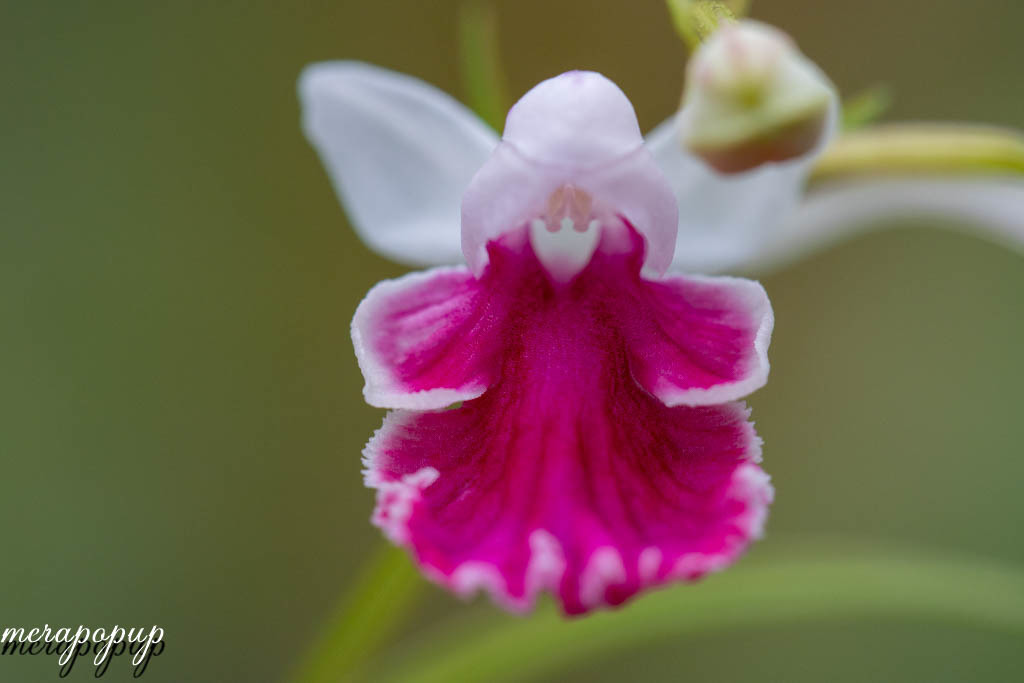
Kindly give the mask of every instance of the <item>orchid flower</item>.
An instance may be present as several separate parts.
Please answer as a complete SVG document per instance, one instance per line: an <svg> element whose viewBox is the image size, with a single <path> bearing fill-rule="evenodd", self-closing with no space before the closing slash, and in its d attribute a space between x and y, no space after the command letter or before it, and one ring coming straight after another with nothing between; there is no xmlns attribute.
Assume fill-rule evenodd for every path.
<svg viewBox="0 0 1024 683"><path fill-rule="evenodd" d="M462 595L483 587L508 609L526 610L542 588L555 593L569 614L623 601L647 585L692 578L729 564L761 529L772 490L758 463L761 447L739 399L764 384L768 372L767 349L774 318L763 288L740 278L664 277L675 247L678 208L672 191L644 143L630 102L614 84L594 72L570 72L537 85L510 110L502 140L473 177L462 202L462 247L468 265L417 273L376 286L357 309L352 334L369 404L394 409L366 449L367 483L379 491L374 520L394 542L410 547L425 573ZM304 84L313 102L340 72L366 67L329 66L308 71ZM313 106L311 128L322 110Z"/></svg>
<svg viewBox="0 0 1024 683"><path fill-rule="evenodd" d="M759 466L760 443L738 399L765 384L773 316L763 288L747 279L663 276L671 262L677 230L677 200L643 141L631 104L619 88L595 72L569 72L533 87L509 112L502 140L471 180L462 202L462 246L468 265L440 268L376 285L357 309L352 334L369 404L394 409L365 449L366 482L379 491L374 520L395 543L410 547L425 573L463 596L484 588L509 610L527 610L541 589L555 593L567 614L622 602L646 586L696 577L729 564L760 530L773 492ZM316 71L306 84L318 88Z"/></svg>
<svg viewBox="0 0 1024 683"><path fill-rule="evenodd" d="M707 42L693 59L686 107L643 140L630 100L611 81L593 72L569 72L536 85L509 112L501 139L454 99L414 78L353 61L310 65L299 81L306 133L319 152L357 232L373 250L402 263L439 267L376 285L357 308L351 332L369 404L392 410L364 450L367 484L378 491L373 520L394 543L408 547L425 575L463 596L483 589L510 610L528 610L539 592L550 591L570 615L624 602L646 587L699 577L727 566L761 533L773 490L759 464L762 449L741 399L767 382L772 310L762 286L750 280L681 274L753 268L825 240L801 224L800 195L811 167L836 131L837 98L826 78L775 30L748 22ZM760 82L786 89L766 124L769 137L734 134L724 121L761 126L722 104ZM851 222L831 217L833 234L847 232Z"/></svg>

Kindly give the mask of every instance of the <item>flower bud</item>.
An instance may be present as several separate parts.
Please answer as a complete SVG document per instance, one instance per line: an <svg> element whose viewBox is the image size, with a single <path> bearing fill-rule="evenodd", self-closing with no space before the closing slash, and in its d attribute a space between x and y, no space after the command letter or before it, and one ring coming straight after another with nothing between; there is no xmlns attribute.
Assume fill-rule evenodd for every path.
<svg viewBox="0 0 1024 683"><path fill-rule="evenodd" d="M799 51L789 37L777 29L758 22L747 20L722 26L696 51L689 65L680 122L681 143L717 170L724 173L739 173L769 162L778 162L802 156L814 150L827 133L834 94L832 87L822 72Z"/></svg>

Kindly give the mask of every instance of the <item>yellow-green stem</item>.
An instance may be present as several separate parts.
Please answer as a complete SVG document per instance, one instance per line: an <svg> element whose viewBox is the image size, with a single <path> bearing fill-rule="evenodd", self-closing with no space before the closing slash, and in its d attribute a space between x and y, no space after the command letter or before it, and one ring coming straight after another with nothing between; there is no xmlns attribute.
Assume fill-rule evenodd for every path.
<svg viewBox="0 0 1024 683"><path fill-rule="evenodd" d="M494 129L500 132L503 126L507 103L505 77L501 64L498 36L498 21L493 4L475 0L469 0L460 7L458 18L458 35L461 72L465 97L471 109Z"/></svg>
<svg viewBox="0 0 1024 683"><path fill-rule="evenodd" d="M843 98L841 120L841 129L846 132L863 129L870 124L874 124L890 107L893 99L891 90L887 85L877 84L849 98Z"/></svg>
<svg viewBox="0 0 1024 683"><path fill-rule="evenodd" d="M787 548L772 561L733 570L695 587L682 587L653 594L622 610L569 621L549 609L528 619L508 618L490 627L476 621L433 631L424 642L396 659L400 664L375 676L382 683L446 683L475 679L492 683L546 679L577 664L685 635L791 623L858 618L929 618L1024 635L1024 570L970 558L883 550L840 551L834 544L813 544Z"/></svg>
<svg viewBox="0 0 1024 683"><path fill-rule="evenodd" d="M362 666L371 655L375 654L414 606L423 582L406 553L389 545L381 547L362 569L360 574L340 601L324 627L322 633L292 678L293 683L344 683L355 680Z"/></svg>
<svg viewBox="0 0 1024 683"><path fill-rule="evenodd" d="M1024 134L1017 131L990 127L961 124L902 123L873 126L841 135L824 153L813 170L812 180L832 179L838 177L873 175L970 174L1024 174Z"/></svg>
<svg viewBox="0 0 1024 683"><path fill-rule="evenodd" d="M676 31L691 50L695 49L723 22L732 21L745 15L749 8L750 0L665 0Z"/></svg>

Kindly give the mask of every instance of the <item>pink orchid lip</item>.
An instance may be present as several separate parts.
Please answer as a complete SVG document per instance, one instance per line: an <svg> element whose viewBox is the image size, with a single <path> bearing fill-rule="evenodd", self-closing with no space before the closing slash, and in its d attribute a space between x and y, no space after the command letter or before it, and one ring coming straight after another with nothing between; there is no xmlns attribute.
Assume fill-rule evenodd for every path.
<svg viewBox="0 0 1024 683"><path fill-rule="evenodd" d="M507 116L503 137L504 141L515 146L525 157L543 162L589 167L603 164L630 153L643 144L643 138L632 105L619 87L599 73L587 71L570 71L544 81L533 87L511 108Z"/></svg>
<svg viewBox="0 0 1024 683"><path fill-rule="evenodd" d="M471 182L464 196L462 208L462 246L467 262L475 274L480 275L488 263L487 243L540 218L554 196L569 186L587 193L609 215L622 215L644 238L648 245L645 267L650 274L662 274L671 262L679 216L675 196L645 145L631 104L621 90L605 77L592 72L569 72L535 85L509 112L503 139ZM583 247L591 248L596 240L589 241Z"/></svg>
<svg viewBox="0 0 1024 683"><path fill-rule="evenodd" d="M654 282L641 277L645 244L641 235L626 223L627 246L605 233L586 268L568 284L553 283L535 254L525 227L490 243L486 269L479 279L468 269L439 269L378 286L360 307L353 327L369 397L414 409L391 412L364 452L367 483L379 491L373 520L391 540L410 549L426 575L464 596L485 589L502 605L516 611L528 610L539 590L551 591L570 615L622 603L644 588L676 580L691 580L729 565L761 531L772 490L759 466L760 444L743 405L728 402L763 384L772 311L758 284L736 279L676 277ZM458 410L442 410L454 398L465 401Z"/></svg>

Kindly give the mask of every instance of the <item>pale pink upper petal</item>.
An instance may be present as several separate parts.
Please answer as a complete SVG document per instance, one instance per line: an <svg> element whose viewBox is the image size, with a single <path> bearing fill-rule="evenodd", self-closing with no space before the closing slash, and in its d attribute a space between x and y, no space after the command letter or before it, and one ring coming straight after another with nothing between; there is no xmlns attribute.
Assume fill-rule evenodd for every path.
<svg viewBox="0 0 1024 683"><path fill-rule="evenodd" d="M636 150L644 141L631 103L618 86L599 73L584 71L572 71L541 82L525 94L508 112L502 139L516 147L521 154L534 161L583 168L613 161Z"/></svg>
<svg viewBox="0 0 1024 683"><path fill-rule="evenodd" d="M677 208L672 192L642 140L631 104L619 88L601 75L590 72L570 72L544 82L532 89L510 111L503 140L474 178L462 201L462 249L473 272L482 273L487 263L487 243L543 215L552 195L567 185L587 193L606 216L624 218L642 234L648 246L645 266L649 272L661 274L668 267L675 242Z"/></svg>

